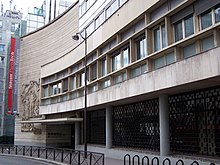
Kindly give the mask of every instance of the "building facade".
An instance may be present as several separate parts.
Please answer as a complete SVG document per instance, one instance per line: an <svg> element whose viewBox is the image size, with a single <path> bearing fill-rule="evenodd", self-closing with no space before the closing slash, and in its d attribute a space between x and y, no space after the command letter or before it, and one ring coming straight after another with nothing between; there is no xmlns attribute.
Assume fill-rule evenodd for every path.
<svg viewBox="0 0 220 165"><path fill-rule="evenodd" d="M179 155L185 159L195 158L207 160L211 157L217 164L220 159L220 131L219 127L220 121L220 72L219 68L220 64L219 48L220 42L219 30L220 22L220 1L192 0L152 0L148 1L142 0L137 1L133 0L114 0L110 1L103 1L103 6L101 7L100 1L91 1L91 6L83 9L83 5L89 1L79 1L79 32L87 38L71 51L67 53L61 51L62 56L49 62L44 63L41 67L39 76L40 82L40 103L39 114L44 117L38 120L32 119L21 122L22 124L41 125L45 127L45 140L43 145L54 145L52 138L56 140L56 144L61 147L72 147L75 140L74 149L83 149L83 126L82 121L85 102L84 96L85 74L85 55L86 55L87 76L87 116L86 121L88 150L102 152L108 157L123 159L124 153L129 153L156 156L154 155L169 156L173 159ZM34 41L36 33L23 38L23 43L30 36ZM94 24L93 30L89 30L90 23ZM28 55L23 49L23 59ZM101 22L98 21L99 17L99 12L102 17ZM101 12L95 5L100 6ZM26 81L31 80L24 76ZM25 68L24 73L29 69ZM90 11L92 15L90 20ZM97 13L93 10L97 9ZM85 52L86 46L87 54Z"/></svg>
<svg viewBox="0 0 220 165"><path fill-rule="evenodd" d="M7 10L4 14L4 15L0 16L0 142L3 143L13 143L14 131L14 116L7 114L8 110L8 76L9 60L10 54L9 56L10 50L9 52L11 37L18 37L20 34L20 26L22 15L20 12Z"/></svg>

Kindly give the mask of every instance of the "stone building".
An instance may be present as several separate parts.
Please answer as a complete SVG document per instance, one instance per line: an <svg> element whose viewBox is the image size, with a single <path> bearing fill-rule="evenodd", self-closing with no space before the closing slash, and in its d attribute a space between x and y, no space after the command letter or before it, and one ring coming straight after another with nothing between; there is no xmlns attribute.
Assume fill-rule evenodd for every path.
<svg viewBox="0 0 220 165"><path fill-rule="evenodd" d="M219 53L220 37L219 33L220 21L220 0L209 1L203 0L138 0L138 2L134 0L113 0L104 6L102 11L95 16L90 23L86 24L80 33L85 40L81 39L80 44L74 47L75 42L70 37L77 32L77 25L67 28L69 21L78 21L76 17L70 19L74 11L70 10L62 17L38 31L22 38L21 47L22 64L20 82L20 86L35 81L39 84L40 95L39 114L42 118L23 120L22 125L29 124L36 132L25 133L20 131L19 120L17 124L17 143L22 144L27 141L31 144L74 148L83 150L83 113L85 102L85 68L86 63L87 79L86 83L87 99L87 136L88 150L100 152L104 152L107 157L122 159L126 153L155 156L169 156L174 159L180 155L185 159L195 158L202 159L201 156L208 160L213 157L218 162L220 155L220 76L220 58ZM81 15L80 19L87 13L94 11L97 2L93 2L90 7ZM103 14L103 19L99 26L95 27L99 14ZM94 29L90 32L87 26L94 23ZM81 7L85 1L80 1L79 6ZM24 135L28 139L23 139ZM87 59L85 63L85 55Z"/></svg>

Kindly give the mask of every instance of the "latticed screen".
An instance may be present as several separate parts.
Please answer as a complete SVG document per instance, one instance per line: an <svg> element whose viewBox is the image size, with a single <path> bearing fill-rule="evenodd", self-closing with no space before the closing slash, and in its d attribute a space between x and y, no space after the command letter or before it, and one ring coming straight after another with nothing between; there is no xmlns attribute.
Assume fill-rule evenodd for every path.
<svg viewBox="0 0 220 165"><path fill-rule="evenodd" d="M220 156L220 87L209 89L197 91L169 97L170 115L170 130L171 150L175 152L189 153L192 154L214 156Z"/></svg>
<svg viewBox="0 0 220 165"><path fill-rule="evenodd" d="M155 100L150 100L136 103L132 104L125 105L113 107L113 145L115 146L131 148L136 148L154 150L159 150L159 105L158 99L153 99Z"/></svg>
<svg viewBox="0 0 220 165"><path fill-rule="evenodd" d="M88 131L87 135L87 139L88 143L97 144L105 144L106 140L106 117L105 108L104 110L100 110L96 111L87 112L87 133Z"/></svg>

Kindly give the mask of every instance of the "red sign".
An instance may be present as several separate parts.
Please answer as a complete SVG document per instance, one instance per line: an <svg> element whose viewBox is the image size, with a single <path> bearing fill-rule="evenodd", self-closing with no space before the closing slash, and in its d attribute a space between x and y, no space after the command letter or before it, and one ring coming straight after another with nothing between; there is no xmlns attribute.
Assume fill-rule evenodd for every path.
<svg viewBox="0 0 220 165"><path fill-rule="evenodd" d="M14 66L15 46L16 40L15 38L11 38L10 54L9 68L8 83L8 114L12 114L13 112L12 108L12 104L13 100L12 101L13 95L13 86L14 70Z"/></svg>

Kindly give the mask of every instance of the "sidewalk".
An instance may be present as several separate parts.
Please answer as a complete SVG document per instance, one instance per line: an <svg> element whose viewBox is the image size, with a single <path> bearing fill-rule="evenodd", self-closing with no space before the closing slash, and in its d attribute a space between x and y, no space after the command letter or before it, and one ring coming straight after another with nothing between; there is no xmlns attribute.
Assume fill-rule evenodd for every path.
<svg viewBox="0 0 220 165"><path fill-rule="evenodd" d="M105 165L124 165L124 161L122 160L109 158L105 158Z"/></svg>

